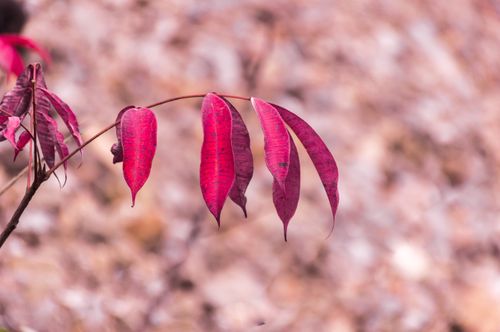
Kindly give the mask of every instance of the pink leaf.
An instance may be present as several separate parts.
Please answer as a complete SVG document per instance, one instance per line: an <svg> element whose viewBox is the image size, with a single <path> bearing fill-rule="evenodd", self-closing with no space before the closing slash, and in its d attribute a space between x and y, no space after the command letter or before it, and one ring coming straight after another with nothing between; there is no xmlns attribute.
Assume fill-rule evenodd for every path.
<svg viewBox="0 0 500 332"><path fill-rule="evenodd" d="M58 97L58 96L44 88L40 88L36 91L41 91L47 98L66 125L78 146L80 146L83 142L79 131L79 127L77 119L75 115L68 105Z"/></svg>
<svg viewBox="0 0 500 332"><path fill-rule="evenodd" d="M55 133L55 140L56 144L55 146L58 153L59 157L62 161L65 157L69 155L69 151L67 146L64 142L64 136L60 131L56 130ZM65 171L67 167L67 162L64 162L63 164Z"/></svg>
<svg viewBox="0 0 500 332"><path fill-rule="evenodd" d="M289 222L295 213L298 204L300 193L300 164L297 149L290 134L288 133L290 140L291 151L290 152L290 164L289 169L285 183L286 193L275 179L273 183L273 201L278 214L283 223L284 229L284 237L287 242L287 230Z"/></svg>
<svg viewBox="0 0 500 332"><path fill-rule="evenodd" d="M307 151L314 165L317 170L329 200L333 217L333 224L335 221L335 217L339 202L338 181L338 177L339 175L337 165L331 153L326 145L317 133L302 119L293 113L279 106L274 105L286 123L295 133Z"/></svg>
<svg viewBox="0 0 500 332"><path fill-rule="evenodd" d="M289 168L290 156L290 139L282 118L274 106L260 99L255 98L251 98L252 105L257 113L264 134L265 150L265 158L267 166L274 178L284 191L286 191L285 182Z"/></svg>
<svg viewBox="0 0 500 332"><path fill-rule="evenodd" d="M153 112L146 108L138 107L126 110L121 117L121 141L123 145L123 167L124 177L132 193L132 207L135 203L135 198L137 193L142 187L148 179L156 149L157 141L157 123L156 118Z"/></svg>
<svg viewBox="0 0 500 332"><path fill-rule="evenodd" d="M46 164L51 168L54 166L55 162L56 135L55 134L57 131L57 124L55 120L50 117L47 113L40 111L36 111L36 131L41 150ZM41 110L43 104L38 103L37 108ZM47 106L45 107L50 107L47 101Z"/></svg>
<svg viewBox="0 0 500 332"><path fill-rule="evenodd" d="M38 53L43 60L49 65L51 61L49 54L41 47L37 43L30 39L19 35L11 34L2 34L0 37L0 41L13 46L19 46L31 49Z"/></svg>
<svg viewBox="0 0 500 332"><path fill-rule="evenodd" d="M245 192L253 175L253 158L250 146L250 138L246 127L241 116L231 103L229 103L226 99L221 97L230 109L232 117L232 148L234 161L235 179L234 183L230 191L229 196L234 202L242 208L245 217L247 217L246 205L247 199L245 195Z"/></svg>
<svg viewBox="0 0 500 332"><path fill-rule="evenodd" d="M16 49L11 45L5 42L0 38L0 67L4 68L8 75L13 74L17 76L23 72L24 67L24 63L22 58Z"/></svg>
<svg viewBox="0 0 500 332"><path fill-rule="evenodd" d="M21 119L20 118L15 116L12 116L8 118L8 120L7 125L3 133L3 136L10 142L14 149L15 151L17 148L17 146L15 138L15 134L21 123Z"/></svg>
<svg viewBox="0 0 500 332"><path fill-rule="evenodd" d="M116 134L118 142L112 145L111 150L111 151L113 155L113 164L124 161L123 160L123 148L121 140L121 119L124 113L128 110L132 108L136 108L133 106L128 106L124 108L119 112L115 121L117 124L115 128L116 130Z"/></svg>
<svg viewBox="0 0 500 332"><path fill-rule="evenodd" d="M17 142L16 148L14 151L14 161L15 161L19 153L20 152L24 149L25 145L31 140L31 134L26 131L23 131L20 135Z"/></svg>
<svg viewBox="0 0 500 332"><path fill-rule="evenodd" d="M23 119L30 109L31 93L32 95L31 89L32 67L28 66L24 72L19 76L13 89L5 94L0 103L0 128L6 122L8 117L13 115ZM0 141L3 140L1 136Z"/></svg>
<svg viewBox="0 0 500 332"><path fill-rule="evenodd" d="M216 219L220 227L220 214L223 207L224 203L235 180L234 158L233 156L231 136L232 124L231 110L223 99L214 94L210 93L205 96L202 105L202 119L204 138L201 153L200 176L200 183L203 196L208 208Z"/></svg>

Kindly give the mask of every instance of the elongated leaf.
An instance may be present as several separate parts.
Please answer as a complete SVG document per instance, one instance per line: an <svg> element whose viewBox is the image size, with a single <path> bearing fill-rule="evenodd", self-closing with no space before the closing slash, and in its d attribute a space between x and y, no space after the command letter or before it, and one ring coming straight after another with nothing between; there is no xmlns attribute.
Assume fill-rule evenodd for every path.
<svg viewBox="0 0 500 332"><path fill-rule="evenodd" d="M37 135L41 150L43 156L47 165L51 168L55 165L55 158L56 138L55 134L57 131L57 124L55 120L50 117L47 113L40 111L36 111L36 123L37 121L36 129ZM37 106L37 110L43 107L40 103ZM46 107L50 107L47 100L46 103L47 103Z"/></svg>
<svg viewBox="0 0 500 332"><path fill-rule="evenodd" d="M234 106L224 98L220 97L225 101L226 105L230 108L232 117L232 146L234 162L235 180L233 185L229 193L229 197L242 209L245 217L247 217L246 203L247 199L245 193L249 183L253 175L253 158L250 146L250 138L245 124L241 116Z"/></svg>
<svg viewBox="0 0 500 332"><path fill-rule="evenodd" d="M220 214L223 207L224 203L235 180L234 157L233 157L231 136L232 128L232 121L231 110L223 99L214 94L210 93L205 96L202 105L202 119L204 138L201 151L200 178L200 183L203 196L208 208L216 219L220 227Z"/></svg>
<svg viewBox="0 0 500 332"><path fill-rule="evenodd" d="M3 135L11 144L15 151L17 149L16 138L15 136L16 132L20 126L21 122L20 118L15 116L8 117L8 121L5 129L3 133Z"/></svg>
<svg viewBox="0 0 500 332"><path fill-rule="evenodd" d="M287 230L289 222L295 213L298 204L300 193L300 164L297 149L290 134L288 133L290 140L291 149L290 158L290 165L285 184L286 192L285 192L275 179L273 185L273 201L278 214L283 223L284 229L284 237L287 242Z"/></svg>
<svg viewBox="0 0 500 332"><path fill-rule="evenodd" d="M15 161L20 151L21 152L23 150L27 143L31 140L31 136L29 132L23 131L20 135L17 142L16 148L14 151L14 156L13 160Z"/></svg>
<svg viewBox="0 0 500 332"><path fill-rule="evenodd" d="M6 122L8 117L13 115L23 119L30 109L31 96L32 95L30 82L32 77L33 66L28 66L20 76L19 76L13 89L5 94L0 103L0 129L3 129L2 125ZM0 136L0 141L5 139L2 134Z"/></svg>
<svg viewBox="0 0 500 332"><path fill-rule="evenodd" d="M64 141L64 136L60 131L56 130L55 133L56 150L58 153L59 157L62 161L65 157L69 155L69 150L67 146ZM65 171L67 167L67 162L64 162L63 164Z"/></svg>
<svg viewBox="0 0 500 332"><path fill-rule="evenodd" d="M146 108L139 107L126 110L121 117L121 140L123 147L123 167L124 177L131 191L132 197L132 207L135 203L136 195L148 179L156 149L157 141L157 123L156 118L153 112Z"/></svg>
<svg viewBox="0 0 500 332"><path fill-rule="evenodd" d="M44 88L40 88L36 90L43 93L48 99L51 104L62 119L79 147L83 142L79 131L79 127L77 119L75 115L68 105L58 97L58 96Z"/></svg>
<svg viewBox="0 0 500 332"><path fill-rule="evenodd" d="M333 224L335 221L335 217L339 202L338 181L339 174L336 162L328 148L318 134L301 118L288 110L277 105L274 105L286 123L295 133L307 151L319 175L329 200L333 218Z"/></svg>
<svg viewBox="0 0 500 332"><path fill-rule="evenodd" d="M2 34L0 37L0 41L13 46L19 46L31 49L38 53L45 62L49 64L51 62L50 55L41 47L37 43L30 39L19 35L11 34Z"/></svg>
<svg viewBox="0 0 500 332"><path fill-rule="evenodd" d="M24 68L24 64L23 60L21 56L15 48L11 45L1 40L0 37L0 67L6 71L8 76L12 74L17 76L22 73Z"/></svg>
<svg viewBox="0 0 500 332"><path fill-rule="evenodd" d="M289 168L290 156L290 139L282 118L274 106L258 98L251 98L252 105L257 113L264 134L265 150L265 158L267 166L274 178L284 191L286 191L285 182Z"/></svg>
<svg viewBox="0 0 500 332"><path fill-rule="evenodd" d="M136 107L134 106L127 106L120 111L117 116L115 123L118 123L115 128L116 130L116 134L118 142L112 145L111 150L112 155L113 153L113 164L124 161L123 160L123 148L121 140L121 119L124 113L125 112L130 109Z"/></svg>

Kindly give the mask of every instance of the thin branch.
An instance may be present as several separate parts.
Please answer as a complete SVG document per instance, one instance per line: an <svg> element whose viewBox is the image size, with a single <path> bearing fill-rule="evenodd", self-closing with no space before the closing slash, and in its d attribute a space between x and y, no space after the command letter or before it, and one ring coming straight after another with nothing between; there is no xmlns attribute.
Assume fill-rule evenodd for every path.
<svg viewBox="0 0 500 332"><path fill-rule="evenodd" d="M22 170L15 176L8 181L0 190L0 196L2 195L8 190L21 178L26 174L29 168L29 166L27 166Z"/></svg>
<svg viewBox="0 0 500 332"><path fill-rule="evenodd" d="M17 226L20 218L38 189L45 179L42 169L39 174L35 178L33 183L29 189L25 194L19 205L5 228L2 232L0 236L0 249L7 239Z"/></svg>
<svg viewBox="0 0 500 332"><path fill-rule="evenodd" d="M86 141L80 146L74 150L68 155L62 159L46 172L46 179L52 175L55 171L58 168L71 158L77 153L81 151L82 149L93 141L101 136L119 124L119 121L109 125L101 130ZM146 108L152 108L169 103L175 101L185 99L199 98L203 98L206 94L192 94L168 99L146 106ZM220 94L220 96L228 98L244 100L249 101L251 98L241 96Z"/></svg>

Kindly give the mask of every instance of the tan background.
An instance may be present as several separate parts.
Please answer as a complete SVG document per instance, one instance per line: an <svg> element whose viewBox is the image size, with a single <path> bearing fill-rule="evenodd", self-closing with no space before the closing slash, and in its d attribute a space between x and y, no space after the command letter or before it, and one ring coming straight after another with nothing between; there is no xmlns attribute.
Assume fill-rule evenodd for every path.
<svg viewBox="0 0 500 332"><path fill-rule="evenodd" d="M263 163L263 139L256 118L248 103L236 103L251 132L256 170L248 191L249 218L245 221L235 204L226 202L220 232L205 206L197 183L201 134L199 100L179 102L158 108L159 145L150 180L139 194L135 208L130 209L130 199L119 165L112 165L109 150L115 134L106 135L86 150L81 168L74 161L66 187L60 190L56 181L45 184L23 217L20 227L0 252L0 327L42 331L500 331L500 225L499 221L500 113L500 2L492 0L414 1L365 0L201 1L94 0L82 1L26 0L31 17L23 33L47 47L55 64L46 70L47 84L77 111L85 138L112 122L120 109L129 104L144 105L177 95L213 91L259 96L287 107L307 120L325 140L339 162L341 200L335 232L327 240L330 218L329 207L319 179L304 150L299 150L303 167L302 193L299 209L289 228L289 243L282 241L282 227L271 202L271 177ZM24 179L0 199L1 224L5 223L23 194ZM12 165L10 147L2 143L0 177L3 184L25 165L26 155Z"/></svg>

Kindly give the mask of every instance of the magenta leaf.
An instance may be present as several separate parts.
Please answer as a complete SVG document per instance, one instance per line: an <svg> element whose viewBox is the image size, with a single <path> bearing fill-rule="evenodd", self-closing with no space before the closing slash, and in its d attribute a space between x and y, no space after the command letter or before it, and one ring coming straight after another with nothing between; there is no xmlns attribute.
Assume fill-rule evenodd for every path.
<svg viewBox="0 0 500 332"><path fill-rule="evenodd" d="M245 217L247 217L246 203L247 199L245 193L249 183L253 175L253 158L250 146L250 138L246 127L241 116L234 106L224 98L220 97L225 101L226 105L230 108L232 117L232 148L234 161L235 181L229 193L229 197L242 209Z"/></svg>
<svg viewBox="0 0 500 332"><path fill-rule="evenodd" d="M8 117L12 116L16 116L23 119L30 109L31 93L32 95L30 82L32 77L32 66L28 66L24 72L19 76L13 89L7 92L2 99L0 103L0 129L4 129ZM0 136L0 142L5 139L1 134Z"/></svg>
<svg viewBox="0 0 500 332"><path fill-rule="evenodd" d="M139 107L127 109L122 115L120 127L122 148L123 148L123 169L124 177L131 191L132 197L132 206L134 206L136 195L148 179L156 149L157 141L157 122L154 114L150 109Z"/></svg>
<svg viewBox="0 0 500 332"><path fill-rule="evenodd" d="M26 131L23 131L20 135L18 139L16 147L14 151L14 158L13 160L15 161L20 151L21 152L23 150L26 145L31 139L31 134Z"/></svg>
<svg viewBox="0 0 500 332"><path fill-rule="evenodd" d="M268 103L258 98L251 98L252 105L257 113L264 134L265 150L265 156L266 164L271 173L283 190L286 191L285 182L289 168L290 156L290 139L283 120L274 105Z"/></svg>
<svg viewBox="0 0 500 332"><path fill-rule="evenodd" d="M51 169L55 163L55 152L56 140L57 124L55 120L51 118L48 114L37 110L36 115L36 120L37 124L36 131L41 150L46 163ZM43 104L39 104L37 106L39 110ZM45 107L50 107L47 101L47 106Z"/></svg>
<svg viewBox="0 0 500 332"><path fill-rule="evenodd" d="M56 144L55 146L58 153L59 157L62 161L65 157L69 155L69 150L67 146L64 141L64 136L62 133L57 130L55 130L55 140ZM66 160L63 164L65 171L67 167L67 165Z"/></svg>
<svg viewBox="0 0 500 332"><path fill-rule="evenodd" d="M115 121L116 125L115 130L116 128L116 134L118 142L112 145L111 150L112 155L113 153L113 164L124 161L123 160L123 148L121 140L121 119L124 113L125 112L131 108L135 108L135 106L128 106L124 108L119 112Z"/></svg>
<svg viewBox="0 0 500 332"><path fill-rule="evenodd" d="M339 202L338 181L339 174L336 162L328 148L318 134L302 119L293 113L277 105L273 105L279 113L288 126L292 129L303 145L308 153L319 175L329 200L333 218L333 223L335 223L335 217Z"/></svg>
<svg viewBox="0 0 500 332"><path fill-rule="evenodd" d="M285 185L286 191L283 191L282 187L277 183L276 178L273 183L273 201L278 214L283 223L284 229L284 237L287 242L287 230L289 222L295 213L298 204L300 193L300 164L297 149L289 132L291 150L290 153L290 164L288 173L286 178Z"/></svg>
<svg viewBox="0 0 500 332"><path fill-rule="evenodd" d="M17 148L16 139L15 135L17 131L21 124L21 119L16 116L12 116L8 118L8 121L5 130L3 131L3 135L11 144L16 151Z"/></svg>
<svg viewBox="0 0 500 332"><path fill-rule="evenodd" d="M19 46L31 49L37 52L45 62L50 63L50 57L48 53L36 43L32 40L28 38L19 35L9 34L0 34L0 66L4 68L8 73L12 73L16 75L21 74L24 68L24 64L22 59L15 47Z"/></svg>
<svg viewBox="0 0 500 332"><path fill-rule="evenodd" d="M79 127L77 119L75 115L68 105L58 97L58 96L44 88L40 88L36 91L41 91L49 101L66 125L78 146L80 146L83 142L79 131Z"/></svg>
<svg viewBox="0 0 500 332"><path fill-rule="evenodd" d="M6 71L8 76L12 74L17 76L22 72L24 68L24 64L23 60L21 56L18 52L15 47L4 42L0 38L0 66Z"/></svg>
<svg viewBox="0 0 500 332"><path fill-rule="evenodd" d="M202 105L202 121L204 137L201 151L200 180L201 189L203 196L208 208L216 219L220 227L220 214L226 199L235 181L235 171L231 137L232 129L232 116L231 109L223 99L213 93L209 93L204 97Z"/></svg>

